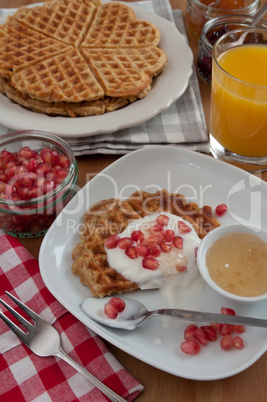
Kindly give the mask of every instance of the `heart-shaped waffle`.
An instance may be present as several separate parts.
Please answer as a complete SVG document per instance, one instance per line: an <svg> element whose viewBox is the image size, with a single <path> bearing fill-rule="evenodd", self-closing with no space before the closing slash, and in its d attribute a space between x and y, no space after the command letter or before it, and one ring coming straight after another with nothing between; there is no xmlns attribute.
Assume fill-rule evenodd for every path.
<svg viewBox="0 0 267 402"><path fill-rule="evenodd" d="M0 28L0 91L16 102L35 111L52 115L87 116L113 111L147 95L151 88L151 80L162 71L167 61L165 53L157 47L160 40L160 32L153 24L137 19L132 9L121 3L109 3L102 5L99 0L53 0L32 8L23 7Z"/></svg>

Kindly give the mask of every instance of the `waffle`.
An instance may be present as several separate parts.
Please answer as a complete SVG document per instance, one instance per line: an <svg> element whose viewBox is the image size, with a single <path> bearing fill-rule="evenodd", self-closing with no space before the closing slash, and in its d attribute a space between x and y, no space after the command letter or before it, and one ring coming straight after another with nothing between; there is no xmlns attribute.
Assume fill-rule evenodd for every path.
<svg viewBox="0 0 267 402"><path fill-rule="evenodd" d="M160 39L160 32L153 24L138 20L131 9L122 3L108 3L103 6L99 0L47 0L43 5L30 8L22 7L0 27L0 91L13 101L38 113L76 117L98 115L116 110L146 96L150 92L153 78L162 72L167 62L165 53L157 46Z"/></svg>
<svg viewBox="0 0 267 402"><path fill-rule="evenodd" d="M115 48L126 48L152 46L157 46L160 40L160 31L153 25L146 21L137 20L133 11L125 5L118 3L108 3L100 7L99 7L91 26L82 44L83 47L96 48L100 47Z"/></svg>
<svg viewBox="0 0 267 402"><path fill-rule="evenodd" d="M15 16L16 21L61 42L77 47L82 41L89 25L91 24L93 17L96 11L96 7L92 2L84 0L69 0L59 1L57 0L46 3L42 6L37 6L32 8L22 7Z"/></svg>
<svg viewBox="0 0 267 402"><path fill-rule="evenodd" d="M195 229L201 239L210 231L219 226L218 220L213 216L211 207L207 206L201 208L194 202L187 202L184 196L180 194L172 194L164 190L152 194L142 191L138 191L134 193L125 201L121 201L117 199L110 199L98 202L91 207L85 214L83 226L81 232L81 242L77 244L72 253L73 261L72 268L72 272L80 278L82 284L89 287L93 296L97 297L101 297L124 292L130 292L138 288L137 284L129 281L120 274L108 264L107 257L103 244L106 239L113 234L119 234L127 227L132 220L140 218L153 213L167 211L191 222Z"/></svg>
<svg viewBox="0 0 267 402"><path fill-rule="evenodd" d="M1 27L0 32L0 74L4 77L9 78L16 72L31 65L35 64L49 57L53 57L53 55L66 51L67 47L63 44L59 42L18 23L8 24Z"/></svg>

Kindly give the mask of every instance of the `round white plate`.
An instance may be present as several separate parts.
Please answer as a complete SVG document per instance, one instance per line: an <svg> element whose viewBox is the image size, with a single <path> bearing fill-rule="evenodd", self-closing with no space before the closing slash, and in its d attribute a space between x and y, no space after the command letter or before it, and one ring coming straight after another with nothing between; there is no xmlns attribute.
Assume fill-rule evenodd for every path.
<svg viewBox="0 0 267 402"><path fill-rule="evenodd" d="M99 116L81 117L73 118L56 116L54 117L30 111L13 102L0 93L0 123L14 130L33 129L41 130L54 133L62 137L80 137L99 134L104 134L140 124L150 119L161 112L165 110L184 93L188 85L192 70L193 55L183 36L179 32L173 24L167 20L137 6L127 3L127 5L133 9L138 19L146 20L154 24L160 29L161 35L161 39L159 47L163 49L167 56L168 62L166 67L160 76L154 80L153 87L148 96L116 111Z"/></svg>
<svg viewBox="0 0 267 402"><path fill-rule="evenodd" d="M85 212L89 206L98 201L114 197L124 199L140 188L151 193L162 189L184 194L188 201L193 201L201 205L210 205L214 209L219 203L227 203L228 213L220 219L221 224L233 223L252 224L267 228L267 216L264 210L267 200L267 184L242 170L205 155L169 146L155 146L133 152L121 158L88 182L69 203L48 231L42 243L39 258L41 275L46 285L53 295L78 319L102 337L124 351L157 368L181 377L198 380L214 380L231 376L244 370L255 362L266 350L267 344L266 329L249 327L242 336L246 345L243 350L222 351L218 341L207 344L197 356L190 356L180 352L180 344L183 340L183 332L189 322L168 319L168 323L160 318L153 318L134 331L115 330L96 323L86 316L80 308L82 301L91 296L90 290L81 284L79 279L71 271L72 259L71 254L74 247L80 240L79 231ZM267 302L251 304L238 304L216 293L206 284L203 293L193 297L191 293L184 298L183 306L172 306L198 310L219 313L222 306L234 308L238 315L267 318ZM161 291L134 291L126 296L140 300L150 309L170 307Z"/></svg>

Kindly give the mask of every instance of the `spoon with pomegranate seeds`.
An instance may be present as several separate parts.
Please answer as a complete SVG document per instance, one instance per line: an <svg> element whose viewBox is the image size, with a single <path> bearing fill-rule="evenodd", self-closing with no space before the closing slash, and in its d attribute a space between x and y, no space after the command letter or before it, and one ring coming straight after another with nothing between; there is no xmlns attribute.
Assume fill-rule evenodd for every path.
<svg viewBox="0 0 267 402"><path fill-rule="evenodd" d="M81 310L90 318L99 323L113 328L129 330L133 330L143 324L149 318L157 316L163 316L175 319L198 322L219 323L254 326L257 327L267 327L267 320L233 315L220 314L196 311L179 309L159 309L151 311L148 311L142 303L134 299L122 297L115 297L93 298L94 297L84 300L81 306Z"/></svg>

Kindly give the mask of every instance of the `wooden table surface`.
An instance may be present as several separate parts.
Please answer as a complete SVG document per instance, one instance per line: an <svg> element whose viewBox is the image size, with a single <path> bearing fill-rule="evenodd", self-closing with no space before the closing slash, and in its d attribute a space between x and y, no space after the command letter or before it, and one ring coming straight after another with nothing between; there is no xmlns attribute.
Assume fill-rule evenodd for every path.
<svg viewBox="0 0 267 402"><path fill-rule="evenodd" d="M175 402L173 401L186 402L267 402L267 354L265 354L255 363L243 372L232 377L215 381L197 381L185 379L166 373L147 364L131 356L112 345L108 343L109 349L127 370L139 381L144 385L145 389L136 400L139 402ZM80 186L85 185L88 172L91 177L119 158L119 156L105 155L92 155L92 156L77 157L79 168L79 178ZM199 78L200 89L207 125L209 128L210 85ZM37 3L39 0L0 0L0 8L16 8L22 5ZM42 238L36 239L25 239L21 241L34 256L38 257L39 250ZM186 0L170 0L173 9L181 9L184 16L186 7ZM198 42L193 38L189 37L189 42L196 60L198 48ZM262 180L267 181L267 172L257 174ZM267 2L267 0L262 0L262 5Z"/></svg>

